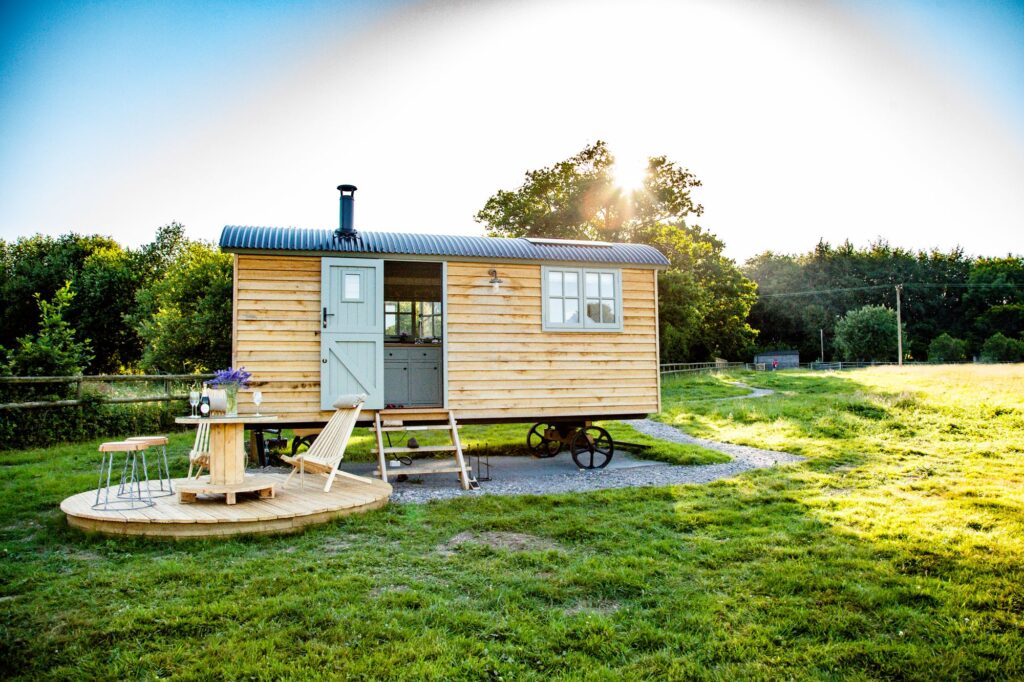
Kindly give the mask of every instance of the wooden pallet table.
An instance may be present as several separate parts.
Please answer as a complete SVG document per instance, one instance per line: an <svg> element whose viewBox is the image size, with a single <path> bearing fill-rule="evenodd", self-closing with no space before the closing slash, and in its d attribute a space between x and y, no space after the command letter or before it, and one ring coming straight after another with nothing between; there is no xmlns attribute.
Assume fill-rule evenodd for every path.
<svg viewBox="0 0 1024 682"><path fill-rule="evenodd" d="M267 476L245 476L241 483L233 484L217 484L202 480L179 483L176 487L179 503L194 503L198 495L224 495L227 505L236 504L238 493L257 493L260 499L275 498L275 486L279 482L275 479Z"/></svg>

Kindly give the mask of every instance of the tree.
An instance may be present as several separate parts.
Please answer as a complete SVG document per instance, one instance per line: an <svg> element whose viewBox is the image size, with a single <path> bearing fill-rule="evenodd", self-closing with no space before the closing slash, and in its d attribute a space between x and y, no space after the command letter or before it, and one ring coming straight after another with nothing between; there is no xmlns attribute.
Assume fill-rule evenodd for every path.
<svg viewBox="0 0 1024 682"><path fill-rule="evenodd" d="M663 157L650 157L642 188L629 192L615 185L614 159L604 142L599 141L570 158L549 167L527 172L524 183L516 190L498 190L475 216L491 236L623 241L648 244L664 252L670 263L670 270L659 277L660 327L663 361L678 361L747 354L757 333L747 323L747 315L756 298L755 287L722 252L725 244L699 226L686 224L687 217L702 215L703 207L693 201L691 190L702 185L695 175Z"/></svg>
<svg viewBox="0 0 1024 682"><path fill-rule="evenodd" d="M19 337L16 348L9 352L7 368L10 373L19 376L68 376L80 374L91 358L89 351L89 340L76 341L75 331L64 317L75 295L68 280L64 285L56 291L51 301L44 300L37 292L34 297L39 309L39 330L37 334Z"/></svg>
<svg viewBox="0 0 1024 682"><path fill-rule="evenodd" d="M895 359L897 354L896 323L896 316L893 310L883 306L874 306L868 305L848 313L836 323L834 343L841 357L845 360L859 360L890 361Z"/></svg>
<svg viewBox="0 0 1024 682"><path fill-rule="evenodd" d="M968 349L967 342L963 340L954 338L945 332L931 341L928 348L928 361L933 362L944 363L961 361L966 359Z"/></svg>
<svg viewBox="0 0 1024 682"><path fill-rule="evenodd" d="M154 241L137 250L127 249L108 237L70 234L57 237L38 235L21 238L12 243L0 241L0 307L5 313L0 319L0 345L10 346L20 337L37 333L38 323L33 296L37 292L45 299L50 299L67 280L71 281L75 296L64 312L64 318L80 336L96 341L95 353L85 370L91 372L115 372L136 367L142 355L142 343L135 329L123 321L134 312L137 292L142 284L162 278L169 265L189 243L180 224L172 223L159 229Z"/></svg>
<svg viewBox="0 0 1024 682"><path fill-rule="evenodd" d="M1000 333L996 333L987 339L984 343L981 350L981 360L985 362L1018 362L1024 360L1024 340L1017 340L1006 336Z"/></svg>
<svg viewBox="0 0 1024 682"><path fill-rule="evenodd" d="M144 286L138 291L136 311L125 319L135 328L145 345L141 363L144 369L155 372L205 372L230 364L232 305L232 261L230 255L221 253L212 245L200 242L189 242L174 258L163 277Z"/></svg>

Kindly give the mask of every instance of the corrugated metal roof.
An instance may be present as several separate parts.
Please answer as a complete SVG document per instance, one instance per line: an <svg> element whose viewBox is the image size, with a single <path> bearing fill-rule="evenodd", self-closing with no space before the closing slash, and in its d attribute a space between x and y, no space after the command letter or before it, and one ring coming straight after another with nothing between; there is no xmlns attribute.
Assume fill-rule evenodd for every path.
<svg viewBox="0 0 1024 682"><path fill-rule="evenodd" d="M236 226L224 226L220 240L220 247L225 250L317 251L334 253L393 254L453 257L472 257L502 259L667 266L668 262L662 254L652 247L640 244L604 244L585 246L578 243L566 244L534 243L522 238L502 238L475 236L435 235L359 231L357 238L337 239L333 230L315 229Z"/></svg>

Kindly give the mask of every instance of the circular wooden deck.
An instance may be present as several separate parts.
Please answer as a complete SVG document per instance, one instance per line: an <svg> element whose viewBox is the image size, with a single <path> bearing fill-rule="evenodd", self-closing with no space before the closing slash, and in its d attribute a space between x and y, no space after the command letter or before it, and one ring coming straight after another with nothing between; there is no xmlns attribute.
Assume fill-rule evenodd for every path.
<svg viewBox="0 0 1024 682"><path fill-rule="evenodd" d="M154 498L155 506L132 510L104 511L90 508L96 498L95 489L66 498L61 504L61 510L66 514L69 525L85 530L110 534L172 537L181 538L243 534L263 534L292 532L310 525L322 523L343 516L379 508L386 504L392 490L391 485L377 479L338 475L329 492L323 492L326 477L306 475L304 487L300 487L298 476L293 477L287 488L283 487L286 474L260 474L261 477L276 479L276 496L270 500L238 494L237 504L227 505L223 495L200 495L194 503L179 504L177 496ZM186 483L186 479L175 479L175 483Z"/></svg>

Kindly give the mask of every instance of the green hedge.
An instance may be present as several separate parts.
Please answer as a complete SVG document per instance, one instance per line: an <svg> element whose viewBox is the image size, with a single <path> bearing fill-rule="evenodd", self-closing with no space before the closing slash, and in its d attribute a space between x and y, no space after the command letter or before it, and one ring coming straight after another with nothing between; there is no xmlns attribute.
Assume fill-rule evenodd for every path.
<svg viewBox="0 0 1024 682"><path fill-rule="evenodd" d="M78 442L100 438L117 439L181 429L173 423L175 417L188 414L188 402L177 401L158 403L106 404L99 400L85 395L81 406L8 410L0 410L0 451Z"/></svg>

